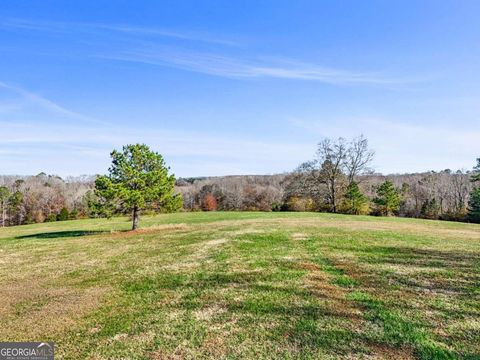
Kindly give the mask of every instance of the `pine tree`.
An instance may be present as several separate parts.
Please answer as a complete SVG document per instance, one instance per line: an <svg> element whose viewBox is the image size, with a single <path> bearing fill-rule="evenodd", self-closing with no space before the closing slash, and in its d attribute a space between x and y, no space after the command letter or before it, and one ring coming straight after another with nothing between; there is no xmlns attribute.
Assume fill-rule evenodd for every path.
<svg viewBox="0 0 480 360"><path fill-rule="evenodd" d="M10 225L18 225L22 223L23 221L23 217L24 215L22 209L22 204L24 196L22 192L19 190L17 185L17 190L14 191L11 195L9 199L8 207L9 215L9 221Z"/></svg>
<svg viewBox="0 0 480 360"><path fill-rule="evenodd" d="M469 221L477 223L480 223L480 187L475 187L470 194L470 199L468 205L468 217Z"/></svg>
<svg viewBox="0 0 480 360"><path fill-rule="evenodd" d="M423 204L421 210L421 216L428 219L437 219L439 215L440 211L440 206L436 198L430 198L432 199L427 199Z"/></svg>
<svg viewBox="0 0 480 360"><path fill-rule="evenodd" d="M344 200L341 207L341 211L345 213L357 215L364 214L369 214L369 203L368 199L360 190L357 182L353 181L348 185L346 192Z"/></svg>
<svg viewBox="0 0 480 360"><path fill-rule="evenodd" d="M480 182L480 158L477 158L477 163L475 167L473 169L473 174L471 180L473 182Z"/></svg>
<svg viewBox="0 0 480 360"><path fill-rule="evenodd" d="M152 209L166 211L175 211L182 207L182 199L180 195L174 194L175 176L168 174L169 169L165 164L163 157L158 153L152 151L145 144L125 145L122 152L115 150L111 153L112 163L107 176L99 176L95 181L96 188L95 193L105 206L113 205L115 211L123 213L132 212L132 231L138 228L140 212L146 209Z"/></svg>
<svg viewBox="0 0 480 360"><path fill-rule="evenodd" d="M477 165L473 169L473 174L470 181L474 182L474 187L470 193L470 198L468 204L468 210L467 217L470 222L480 223L480 186L475 186L476 183L477 185L480 181L480 158L477 158Z"/></svg>
<svg viewBox="0 0 480 360"><path fill-rule="evenodd" d="M374 201L380 214L386 216L394 215L399 211L401 202L401 198L400 194L393 184L389 179L384 182L377 189L377 196Z"/></svg>
<svg viewBox="0 0 480 360"><path fill-rule="evenodd" d="M57 216L57 221L65 221L69 219L69 213L67 208L63 207Z"/></svg>
<svg viewBox="0 0 480 360"><path fill-rule="evenodd" d="M78 218L79 214L78 210L75 207L69 214L68 219L70 220L74 220Z"/></svg>

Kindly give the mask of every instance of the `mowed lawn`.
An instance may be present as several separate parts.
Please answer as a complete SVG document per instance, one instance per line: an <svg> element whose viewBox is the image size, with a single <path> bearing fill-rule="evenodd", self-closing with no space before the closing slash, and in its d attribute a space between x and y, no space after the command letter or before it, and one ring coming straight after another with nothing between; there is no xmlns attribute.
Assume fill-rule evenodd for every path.
<svg viewBox="0 0 480 360"><path fill-rule="evenodd" d="M0 229L0 341L55 341L57 358L72 359L361 359L418 359L480 358L480 225L433 221L307 213L181 213L142 218L140 231L130 232L127 218L71 221Z"/></svg>

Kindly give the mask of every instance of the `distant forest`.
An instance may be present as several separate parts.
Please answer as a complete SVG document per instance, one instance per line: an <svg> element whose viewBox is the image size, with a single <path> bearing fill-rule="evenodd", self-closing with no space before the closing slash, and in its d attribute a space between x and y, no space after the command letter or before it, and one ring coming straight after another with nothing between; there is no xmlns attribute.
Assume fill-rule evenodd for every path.
<svg viewBox="0 0 480 360"><path fill-rule="evenodd" d="M309 187L307 176L299 171L286 174L270 175L209 177L197 178L179 178L176 182L176 190L183 195L183 208L187 211L316 211L332 211L325 183L320 185L319 190ZM466 172L445 170L440 172L431 172L385 176L380 174L360 175L357 180L360 191L369 199L368 208L357 212L365 214L371 213L381 215L379 207L374 201L377 196L377 188L387 180L392 182L400 197L399 208L390 215L421 218L466 221L468 204L474 185L471 181L472 172ZM0 185L10 189L10 201L0 203L0 226L5 219L5 226L51 221L103 216L90 207L91 199L94 195L95 177L73 177L65 179L41 173L35 176L0 176ZM340 207L337 212L353 213L347 208Z"/></svg>
<svg viewBox="0 0 480 360"><path fill-rule="evenodd" d="M287 174L256 176L234 176L182 179L177 180L177 189L183 194L184 209L193 211L226 210L257 211L310 211L333 212L326 185L321 183L318 190L309 186L308 175L302 173L294 172ZM469 196L473 188L470 172L444 170L440 172L431 172L407 174L385 175L377 174L361 175L357 178L360 191L366 197L367 207L356 211L344 202L345 193L340 195L340 205L336 212L381 215L381 206L376 201L378 188L387 181L391 181L399 197L399 208L388 214L407 217L464 221L467 211Z"/></svg>
<svg viewBox="0 0 480 360"><path fill-rule="evenodd" d="M374 173L368 166L375 154L369 149L367 140L361 136L348 142L343 139L334 140L326 139L318 144L318 150L313 160L304 163L290 173L270 175L206 177L198 178L178 178L175 183L175 193L182 195L184 211L315 211L361 215L394 216L459 221L480 222L480 161L469 171L447 169L439 172L432 171L421 173L385 175ZM41 173L34 176L0 176L0 226L8 226L83 218L112 216L99 201L98 193L95 189L96 176L73 177L65 178ZM161 212L166 210L159 207L151 207L150 212Z"/></svg>

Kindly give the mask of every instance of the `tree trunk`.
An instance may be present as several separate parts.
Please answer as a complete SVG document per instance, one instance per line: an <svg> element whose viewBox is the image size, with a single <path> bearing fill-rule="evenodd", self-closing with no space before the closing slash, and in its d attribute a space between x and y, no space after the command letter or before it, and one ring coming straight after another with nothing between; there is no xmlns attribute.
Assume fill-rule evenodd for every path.
<svg viewBox="0 0 480 360"><path fill-rule="evenodd" d="M2 202L2 227L5 227L6 209L5 204L6 203Z"/></svg>
<svg viewBox="0 0 480 360"><path fill-rule="evenodd" d="M335 180L332 180L331 183L331 189L332 205L332 209L333 213L336 213L337 211L336 197Z"/></svg>
<svg viewBox="0 0 480 360"><path fill-rule="evenodd" d="M132 230L136 230L138 228L139 220L139 210L137 206L136 205L133 209L133 219Z"/></svg>

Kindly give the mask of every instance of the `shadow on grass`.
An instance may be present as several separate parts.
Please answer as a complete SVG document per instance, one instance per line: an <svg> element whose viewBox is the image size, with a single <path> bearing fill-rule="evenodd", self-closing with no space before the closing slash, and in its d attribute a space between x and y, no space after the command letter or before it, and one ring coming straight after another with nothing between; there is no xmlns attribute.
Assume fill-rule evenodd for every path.
<svg viewBox="0 0 480 360"><path fill-rule="evenodd" d="M95 231L75 230L70 231L63 231L55 232L37 233L33 234L18 236L14 238L19 239L29 239L33 238L44 239L49 239L64 238L73 237L88 236L101 234L107 232L103 231Z"/></svg>

